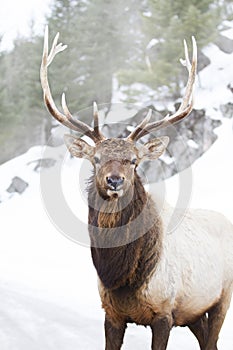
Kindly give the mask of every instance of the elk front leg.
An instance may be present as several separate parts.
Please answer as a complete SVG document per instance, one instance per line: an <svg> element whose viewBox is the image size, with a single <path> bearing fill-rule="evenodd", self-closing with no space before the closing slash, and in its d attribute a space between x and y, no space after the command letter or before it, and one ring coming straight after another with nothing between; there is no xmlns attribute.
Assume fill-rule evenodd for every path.
<svg viewBox="0 0 233 350"><path fill-rule="evenodd" d="M109 317L105 316L105 339L106 343L105 350L120 350L123 343L123 340L126 327L126 323L122 323L122 325L118 328L114 327L111 322L108 318Z"/></svg>
<svg viewBox="0 0 233 350"><path fill-rule="evenodd" d="M165 317L163 318L156 318L153 322L151 326L152 332L152 350L166 350L169 337L171 328L172 328L172 323L170 318L169 317Z"/></svg>

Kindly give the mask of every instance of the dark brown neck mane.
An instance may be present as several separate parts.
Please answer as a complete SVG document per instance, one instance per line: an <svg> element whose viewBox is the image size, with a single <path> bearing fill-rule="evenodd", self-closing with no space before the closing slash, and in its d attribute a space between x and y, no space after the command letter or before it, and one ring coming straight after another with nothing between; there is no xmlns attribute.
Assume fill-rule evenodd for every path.
<svg viewBox="0 0 233 350"><path fill-rule="evenodd" d="M121 197L113 200L101 198L99 194L93 177L90 182L88 190L89 216L89 231L91 242L91 249L93 262L99 277L105 288L113 290L123 287L128 287L131 289L139 289L148 279L151 274L154 270L160 256L162 242L162 228L161 221L151 197L147 195L139 177L135 171L134 184L128 192ZM148 230L144 232L146 226Z"/></svg>

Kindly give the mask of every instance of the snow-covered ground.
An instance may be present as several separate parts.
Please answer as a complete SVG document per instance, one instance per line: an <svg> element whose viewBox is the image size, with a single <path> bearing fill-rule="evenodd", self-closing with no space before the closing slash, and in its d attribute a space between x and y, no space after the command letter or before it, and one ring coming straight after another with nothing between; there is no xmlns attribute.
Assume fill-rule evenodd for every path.
<svg viewBox="0 0 233 350"><path fill-rule="evenodd" d="M1 221L0 244L0 350L72 350L76 349L99 350L104 348L103 315L96 285L96 274L92 264L89 249L73 242L60 233L48 217L40 194L40 175L33 170L35 164L30 162L40 157L42 147L34 147L25 154L0 166L0 215ZM218 140L201 158L194 163L191 170L192 178L192 196L189 206L200 207L218 210L227 216L233 223L233 188L232 184L233 174L233 150L232 119L222 118L223 124L217 130ZM222 54L215 46L209 46L206 53L211 56L214 63L200 74L201 87L197 87L196 102L199 108L206 106L210 114L219 115L219 104L232 100L232 96L226 85L233 80L233 55ZM81 161L68 159L63 166L62 181L65 195L74 212L85 213L85 201L78 189L77 170ZM127 329L123 350L150 349L151 331L143 327L131 325ZM185 328L172 329L168 350L197 350L198 346L194 336ZM219 343L219 350L231 350L233 345L233 306L232 304L221 332ZM30 184L23 194L10 195L5 191L14 176L19 176ZM177 195L179 191L179 174L165 182L167 198L171 203L176 203ZM47 172L53 171L51 167Z"/></svg>

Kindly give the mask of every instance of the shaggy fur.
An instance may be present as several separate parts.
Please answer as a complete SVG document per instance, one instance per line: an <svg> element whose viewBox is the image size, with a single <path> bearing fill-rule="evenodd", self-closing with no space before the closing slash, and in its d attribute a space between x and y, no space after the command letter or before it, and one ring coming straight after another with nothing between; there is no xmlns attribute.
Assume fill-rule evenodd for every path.
<svg viewBox="0 0 233 350"><path fill-rule="evenodd" d="M161 249L162 229L161 223L154 204L150 197L146 195L144 188L137 174L135 172L134 185L122 198L114 199L110 198L105 199L99 210L99 202L101 198L96 187L95 181L92 180L88 190L89 196L89 230L91 241L91 247L93 261L99 277L105 288L109 290L115 290L121 287L128 287L132 290L137 290L145 284L151 273L155 270L157 262L159 258ZM143 226L148 225L148 222L151 228L146 234L140 237ZM140 222L141 226L135 225L135 219L141 214ZM109 228L114 230L109 234ZM124 226L124 232L121 231ZM154 222L150 219L153 218Z"/></svg>

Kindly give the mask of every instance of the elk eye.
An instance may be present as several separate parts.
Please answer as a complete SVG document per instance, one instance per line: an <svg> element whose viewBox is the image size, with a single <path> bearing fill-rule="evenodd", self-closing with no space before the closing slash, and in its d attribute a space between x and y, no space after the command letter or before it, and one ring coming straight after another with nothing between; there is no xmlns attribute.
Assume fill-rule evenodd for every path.
<svg viewBox="0 0 233 350"><path fill-rule="evenodd" d="M131 164L134 165L136 164L137 160L137 158L135 158L131 160Z"/></svg>
<svg viewBox="0 0 233 350"><path fill-rule="evenodd" d="M99 158L95 156L94 159L95 163L98 164L100 163L100 159Z"/></svg>

